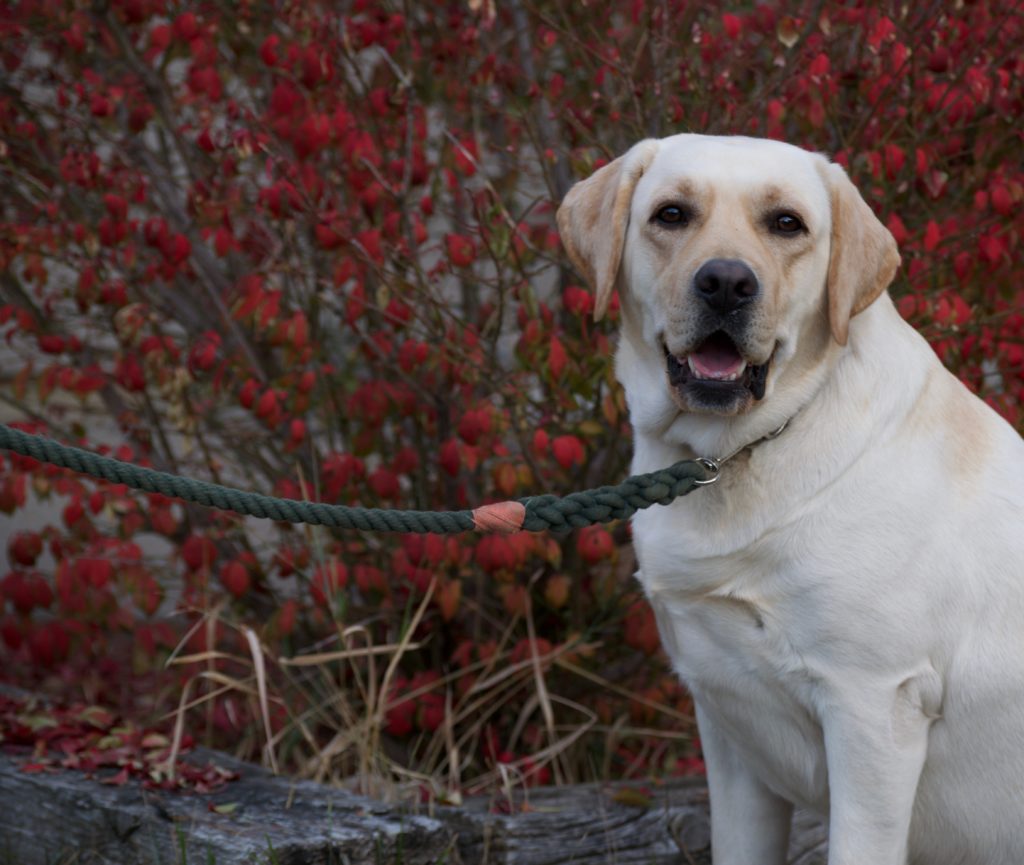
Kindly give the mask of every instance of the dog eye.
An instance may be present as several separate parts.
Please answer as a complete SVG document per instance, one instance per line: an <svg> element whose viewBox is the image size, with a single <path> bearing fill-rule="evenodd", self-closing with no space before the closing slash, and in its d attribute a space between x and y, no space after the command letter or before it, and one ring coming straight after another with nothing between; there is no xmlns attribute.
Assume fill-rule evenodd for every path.
<svg viewBox="0 0 1024 865"><path fill-rule="evenodd" d="M781 213L774 216L771 222L771 227L776 233L787 234L794 234L801 231L805 228L801 220L796 216L790 213Z"/></svg>
<svg viewBox="0 0 1024 865"><path fill-rule="evenodd" d="M654 215L653 220L664 225L671 226L677 226L686 225L690 219L690 215L689 211L679 206L673 205L669 205L659 209Z"/></svg>

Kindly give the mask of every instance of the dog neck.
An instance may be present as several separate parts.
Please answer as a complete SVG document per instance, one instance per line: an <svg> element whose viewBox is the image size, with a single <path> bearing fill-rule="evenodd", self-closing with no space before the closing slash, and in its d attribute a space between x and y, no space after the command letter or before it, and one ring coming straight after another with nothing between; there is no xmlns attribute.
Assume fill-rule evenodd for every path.
<svg viewBox="0 0 1024 865"><path fill-rule="evenodd" d="M782 423L779 427L756 440L736 448L726 456L716 458L697 456L695 461L700 463L712 473L706 480L696 481L696 485L708 485L714 483L718 480L723 465L739 454L754 448L761 443L775 439L786 430L795 415L793 415Z"/></svg>

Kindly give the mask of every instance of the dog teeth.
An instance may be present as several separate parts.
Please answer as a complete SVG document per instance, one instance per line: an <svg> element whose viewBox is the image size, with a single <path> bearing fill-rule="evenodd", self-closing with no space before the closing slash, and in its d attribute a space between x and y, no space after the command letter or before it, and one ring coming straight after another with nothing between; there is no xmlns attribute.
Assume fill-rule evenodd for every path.
<svg viewBox="0 0 1024 865"><path fill-rule="evenodd" d="M687 355L687 362L690 372L695 379L702 380L709 380L730 382L739 380L746 370L748 363L744 360L734 373L719 375L708 375L701 372L696 368L692 355Z"/></svg>

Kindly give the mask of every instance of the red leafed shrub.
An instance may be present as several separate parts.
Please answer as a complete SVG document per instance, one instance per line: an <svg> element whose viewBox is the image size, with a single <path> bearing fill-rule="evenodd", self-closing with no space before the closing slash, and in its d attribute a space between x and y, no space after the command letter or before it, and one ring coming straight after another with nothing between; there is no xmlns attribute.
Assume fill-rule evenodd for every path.
<svg viewBox="0 0 1024 865"><path fill-rule="evenodd" d="M611 483L628 473L630 427L611 364L618 303L595 325L594 300L560 250L553 211L570 185L642 137L684 131L771 136L830 153L843 164L900 243L904 264L893 290L904 313L963 380L1017 425L1024 388L1024 185L1019 132L1024 120L1024 22L1013 4L739 3L723 13L712 4L637 1L605 10L552 0L404 5L396 2L235 4L215 0L184 12L162 0L84 7L25 0L0 20L0 185L0 366L5 420L140 464L292 498L362 505L446 509ZM74 700L101 700L144 721L185 705L184 725L194 737L259 757L269 736L282 761L327 777L433 777L435 793L496 788L504 778L587 780L597 765L619 774L693 770L701 763L678 718L691 707L659 653L654 618L636 590L627 527L607 526L566 535L418 538L293 527L187 506L0 453L0 527L8 560L0 584L0 676Z"/></svg>

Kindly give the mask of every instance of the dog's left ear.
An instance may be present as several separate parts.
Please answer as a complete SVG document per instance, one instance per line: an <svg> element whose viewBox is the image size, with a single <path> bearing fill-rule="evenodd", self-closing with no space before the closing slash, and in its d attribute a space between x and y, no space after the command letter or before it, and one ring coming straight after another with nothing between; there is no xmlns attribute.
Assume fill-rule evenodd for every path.
<svg viewBox="0 0 1024 865"><path fill-rule="evenodd" d="M830 258L827 283L830 328L836 343L846 346L850 319L868 307L890 284L900 263L900 257L895 239L866 203L841 166L837 164L822 166L831 192L832 226Z"/></svg>
<svg viewBox="0 0 1024 865"><path fill-rule="evenodd" d="M571 261L593 287L596 296L594 318L599 321L607 310L616 282L621 261L633 192L637 183L658 150L657 140L649 139L637 143L625 154L597 171L587 179L576 184L569 191L557 212L557 221L563 244Z"/></svg>

